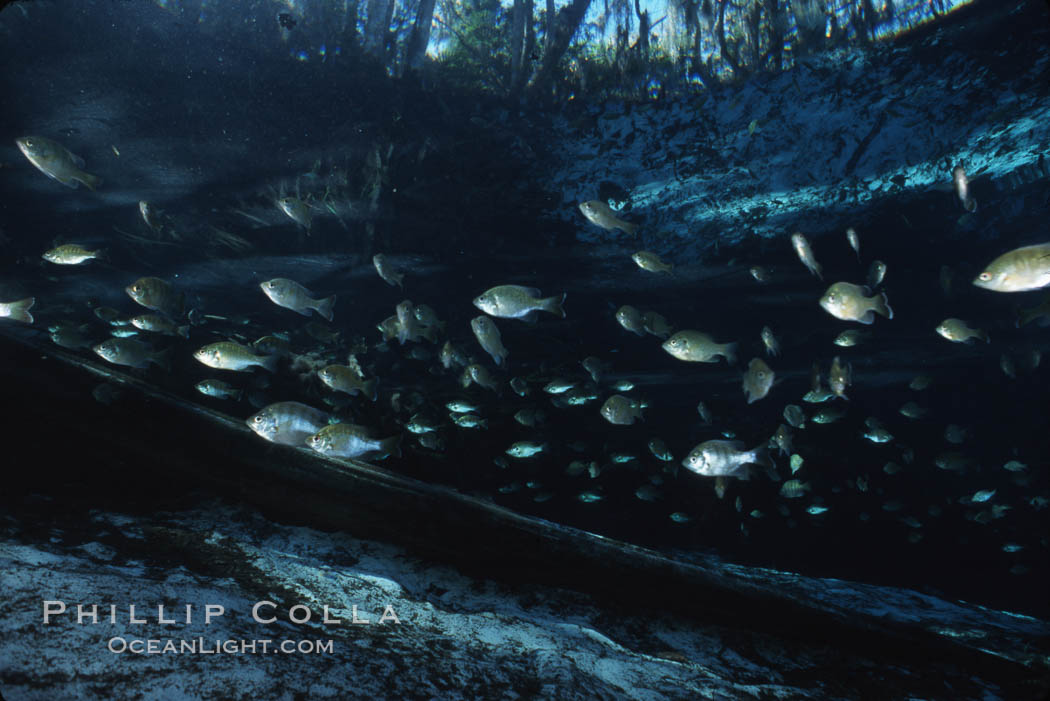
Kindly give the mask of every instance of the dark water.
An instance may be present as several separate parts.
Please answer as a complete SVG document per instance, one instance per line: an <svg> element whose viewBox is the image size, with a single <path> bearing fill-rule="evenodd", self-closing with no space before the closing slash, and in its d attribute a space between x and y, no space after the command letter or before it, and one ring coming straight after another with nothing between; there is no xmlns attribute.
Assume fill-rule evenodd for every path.
<svg viewBox="0 0 1050 701"><path fill-rule="evenodd" d="M1027 612L1045 613L1047 509L1030 500L1048 497L1047 368L1018 369L1016 380L1000 371L1001 355L1022 359L1047 348L1046 327L1014 325L1015 308L1036 306L1039 294L996 295L969 285L981 266L1005 250L1047 238L1045 181L1010 193L1028 206L981 228L966 219L949 192L911 194L856 214L863 259L859 262L839 231L811 237L826 282L809 275L784 239L729 242L702 260L652 233L585 244L545 221L541 185L514 183L513 159L482 158L466 146L436 166L391 170L379 205L371 205L361 172L373 149L414 150L443 125L393 97L347 89L351 79L269 59L253 62L215 37L209 48L227 59L222 69L203 67L207 57L165 51L197 36L181 25L167 40L146 23L133 30L127 56L157 56L155 67L98 75L88 57L18 55L25 69L7 80L24 95L3 123L6 142L24 133L46 133L91 158L108 183L97 193L67 190L30 167L12 145L4 147L2 300L35 295L35 325L10 332L42 338L49 324L62 319L86 324L95 343L108 336L91 309L106 304L129 316L141 312L122 290L140 275L169 278L201 315L223 316L192 326L190 340L157 338L154 346L173 349L173 370L115 368L242 419L256 411L252 403L211 400L193 392L197 381L216 376L244 387L256 404L296 399L322 408L330 395L313 376L298 376L285 360L273 378L208 370L191 353L209 342L287 331L296 354L315 352L326 362L343 362L352 350L380 386L377 403L354 398L333 413L385 436L404 432L404 455L381 463L390 471L488 498L513 510L681 556L714 552L734 561L818 575L908 586ZM855 380L841 421L794 430L794 451L805 460L797 476L779 456L775 481L762 471L717 497L710 481L676 467L692 447L730 431L749 447L765 443L780 424L785 404L800 404L810 416L818 406L802 403L812 362L826 369L836 354L852 363ZM536 323L496 321L510 354L507 369L496 369L471 336L472 298L495 284L523 284L567 295L565 320L542 315ZM498 375L502 392L459 387L459 372L441 370L432 344L382 345L376 326L405 298L431 306L447 325L447 339ZM886 290L895 318L875 320L870 341L854 348L836 348L830 340L852 325L830 318L816 303L829 281L862 281L873 258L887 262ZM738 364L685 364L664 353L656 336L636 337L617 326L613 313L622 303L661 313L678 329L694 328L740 344ZM334 344L321 344L303 331L308 320L268 302L257 284L277 276L296 279L321 295L337 294ZM783 355L767 359L779 379L766 399L746 405L740 373L751 357L765 357L758 332L766 324L778 335ZM593 403L556 409L541 387L555 377L590 383L579 361L594 355L608 366ZM630 395L647 401L643 422L613 427L597 411L620 379L636 384ZM273 207L275 195L296 192L329 201L307 235ZM80 267L51 267L38 257L57 240L104 247L109 257ZM938 321L955 315L988 331L993 344L951 344L932 332ZM477 432L452 425L443 406L454 398L476 399L490 427ZM402 426L416 410L441 421L442 449L424 449ZM639 248L652 248L676 264L673 277L642 272L628 257ZM140 198L155 202L179 237L150 232L135 212ZM381 251L407 272L404 292L383 283L370 264ZM504 451L517 440L543 440L550 449L531 461L505 458ZM933 460L948 450L963 452L974 464L962 472L939 470ZM860 436L866 418L877 417L895 438L875 446ZM61 110L59 96L83 88L92 94L86 114ZM548 421L535 429L517 425L512 415L525 407L542 407ZM779 496L784 479L808 482L810 491L797 500ZM600 477L566 475L572 460L597 461ZM659 437L676 458L666 465L648 453L647 441ZM996 192L977 181L973 188L983 207L996 209ZM965 443L951 447L943 437L949 423L966 428ZM923 419L905 419L897 410L910 400L929 410ZM747 272L755 264L773 269L771 282L760 285ZM530 396L518 398L506 383L513 376L529 381ZM217 229L242 238L244 251L217 242ZM933 377L929 390L914 392L907 384L919 373ZM659 490L655 501L640 500L634 492L649 483ZM393 395L419 403L413 411L391 409ZM44 414L55 398L41 393L37 406L19 409ZM703 426L695 406L702 399L716 419ZM370 121L350 104L376 100ZM950 291L939 284L942 265L954 273ZM995 489L985 505L969 501L974 492ZM609 463L613 452L637 456L624 466ZM1029 465L1024 473L1003 470L1010 459ZM578 500L585 490L604 496L597 504ZM1000 518L985 519L993 505L1009 507ZM891 460L904 468L891 476L882 467ZM500 190L516 193L501 210ZM136 432L136 425L122 423L112 432Z"/></svg>

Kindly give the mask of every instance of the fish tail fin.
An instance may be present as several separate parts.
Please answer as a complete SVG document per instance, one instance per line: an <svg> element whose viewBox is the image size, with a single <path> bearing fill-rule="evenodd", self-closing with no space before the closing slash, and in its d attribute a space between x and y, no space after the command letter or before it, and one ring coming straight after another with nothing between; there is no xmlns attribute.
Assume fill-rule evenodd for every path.
<svg viewBox="0 0 1050 701"><path fill-rule="evenodd" d="M404 273L399 273L397 274L392 274L391 276L394 280L399 288L403 291L404 290L404 286L403 282L404 278Z"/></svg>
<svg viewBox="0 0 1050 701"><path fill-rule="evenodd" d="M266 356L261 359L261 364L263 368L272 373L276 373L279 356L277 354Z"/></svg>
<svg viewBox="0 0 1050 701"><path fill-rule="evenodd" d="M29 311L35 302L35 297L30 297L10 303L8 306L8 317L14 320L29 324L33 323L34 319Z"/></svg>
<svg viewBox="0 0 1050 701"><path fill-rule="evenodd" d="M384 457L391 456L400 458L402 456L401 445L402 437L399 433L399 435L388 438L381 441L381 452L384 453Z"/></svg>
<svg viewBox="0 0 1050 701"><path fill-rule="evenodd" d="M893 319L893 313L892 309L888 303L888 298L886 292L882 291L876 299L875 311L888 319Z"/></svg>
<svg viewBox="0 0 1050 701"><path fill-rule="evenodd" d="M333 310L336 299L336 295L331 296L319 301L316 309L319 315L330 322L333 320Z"/></svg>
<svg viewBox="0 0 1050 701"><path fill-rule="evenodd" d="M563 307L567 294L563 293L560 297L555 296L543 299L541 303L544 310L557 315L563 318L567 317Z"/></svg>
<svg viewBox="0 0 1050 701"><path fill-rule="evenodd" d="M737 360L737 349L738 345L735 341L724 345L723 349L728 365L735 365Z"/></svg>
<svg viewBox="0 0 1050 701"><path fill-rule="evenodd" d="M103 184L103 179L90 173L82 172L77 175L75 179L78 180L91 190L94 191Z"/></svg>

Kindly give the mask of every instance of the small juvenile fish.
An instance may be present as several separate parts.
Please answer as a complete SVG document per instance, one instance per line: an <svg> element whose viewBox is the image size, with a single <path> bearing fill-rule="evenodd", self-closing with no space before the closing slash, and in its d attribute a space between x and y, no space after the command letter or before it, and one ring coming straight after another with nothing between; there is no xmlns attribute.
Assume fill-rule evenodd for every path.
<svg viewBox="0 0 1050 701"><path fill-rule="evenodd" d="M804 429L806 417L801 407L797 405L791 404L786 406L783 412L783 416L789 425L796 428Z"/></svg>
<svg viewBox="0 0 1050 701"><path fill-rule="evenodd" d="M778 449L781 455L790 455L793 450L793 436L790 428L784 424L780 424L777 430L771 439L771 445L775 445Z"/></svg>
<svg viewBox="0 0 1050 701"><path fill-rule="evenodd" d="M605 401L600 410L601 416L614 425L632 425L636 419L643 419L642 410L645 406L640 402L618 394L610 397Z"/></svg>
<svg viewBox="0 0 1050 701"><path fill-rule="evenodd" d="M478 364L472 364L465 369L465 373L469 376L472 381L482 387L498 392L499 388L498 383L485 367Z"/></svg>
<svg viewBox="0 0 1050 701"><path fill-rule="evenodd" d="M635 235L638 226L618 218L607 203L596 200L579 203L579 208L588 221L604 229L609 230L617 229L629 235Z"/></svg>
<svg viewBox="0 0 1050 701"><path fill-rule="evenodd" d="M49 326L49 332L52 342L61 347L73 350L86 348L92 345L92 342L85 336L83 332L86 326L80 326L71 322L60 322L60 323Z"/></svg>
<svg viewBox="0 0 1050 701"><path fill-rule="evenodd" d="M521 459L531 458L540 453L546 448L546 444L530 441L520 441L511 445L505 452L509 456Z"/></svg>
<svg viewBox="0 0 1050 701"><path fill-rule="evenodd" d="M353 395L361 394L374 402L377 397L377 379L364 380L351 368L347 366L332 364L318 371L318 375L322 382L331 389Z"/></svg>
<svg viewBox="0 0 1050 701"><path fill-rule="evenodd" d="M656 273L664 272L669 273L673 273L673 264L669 264L665 262L656 254L646 251L639 251L630 256L636 265L643 270Z"/></svg>
<svg viewBox="0 0 1050 701"><path fill-rule="evenodd" d="M170 370L169 351L163 351L155 352L145 344L133 338L111 338L93 347L94 352L108 362L137 368L146 368L152 363Z"/></svg>
<svg viewBox="0 0 1050 701"><path fill-rule="evenodd" d="M747 398L747 403L750 404L767 396L774 380L774 371L763 361L758 357L751 359L743 380L743 390Z"/></svg>
<svg viewBox="0 0 1050 701"><path fill-rule="evenodd" d="M380 459L393 455L399 457L401 453L400 446L401 436L394 436L384 439L375 439L370 436L370 431L362 426L343 423L338 423L325 426L305 440L306 445L319 454L331 457L350 459L361 457Z"/></svg>
<svg viewBox="0 0 1050 701"><path fill-rule="evenodd" d="M606 368L602 361L596 357L592 356L589 356L582 361L581 364L591 377L594 383L599 383L603 373Z"/></svg>
<svg viewBox="0 0 1050 701"><path fill-rule="evenodd" d="M842 332L833 341L835 345L842 347L851 347L855 346L869 338L871 334L859 329L851 329Z"/></svg>
<svg viewBox="0 0 1050 701"><path fill-rule="evenodd" d="M969 182L963 165L957 165L953 170L953 183L957 197L965 210L972 213L976 211L977 205L976 199L972 197L969 191Z"/></svg>
<svg viewBox="0 0 1050 701"><path fill-rule="evenodd" d="M301 200L295 197L284 197L277 200L276 204L283 213L309 232L312 224L312 218L313 214L310 208Z"/></svg>
<svg viewBox="0 0 1050 701"><path fill-rule="evenodd" d="M864 324L872 324L874 320L874 314L878 313L888 319L893 319L893 312L888 304L886 293L882 292L872 297L865 296L871 291L864 287L845 282L838 282L831 285L819 301L820 306L833 316L841 320L854 321Z"/></svg>
<svg viewBox="0 0 1050 701"><path fill-rule="evenodd" d="M642 317L642 326L646 332L659 338L664 339L671 335L673 328L663 316L653 311L646 311Z"/></svg>
<svg viewBox="0 0 1050 701"><path fill-rule="evenodd" d="M802 233L797 232L791 235L792 245L800 260L812 274L822 280L822 267L816 260L812 250L808 241Z"/></svg>
<svg viewBox="0 0 1050 701"><path fill-rule="evenodd" d="M453 422L460 427L472 429L482 429L487 428L487 421L483 418L471 413L465 413L463 414L458 414L452 417Z"/></svg>
<svg viewBox="0 0 1050 701"><path fill-rule="evenodd" d="M395 268L386 258L383 253L378 253L373 256L373 263L376 270L380 277L391 286L397 286L403 289L403 283L404 273Z"/></svg>
<svg viewBox="0 0 1050 701"><path fill-rule="evenodd" d="M54 264L63 265L78 265L90 260L99 258L101 253L99 250L92 251L75 244L65 244L51 249L42 254L43 259Z"/></svg>
<svg viewBox="0 0 1050 701"><path fill-rule="evenodd" d="M254 366L259 366L271 372L276 372L277 356L258 356L249 348L234 342L226 341L207 345L194 352L194 358L210 368L237 371L248 371Z"/></svg>
<svg viewBox="0 0 1050 701"><path fill-rule="evenodd" d="M124 288L130 298L145 308L164 313L176 318L182 315L184 300L183 294L176 292L171 284L162 279L154 277L143 277Z"/></svg>
<svg viewBox="0 0 1050 701"><path fill-rule="evenodd" d="M884 280L887 269L887 265L883 262L879 260L876 260L871 263L868 270L867 279L869 287L873 290L879 286L882 282Z"/></svg>
<svg viewBox="0 0 1050 701"><path fill-rule="evenodd" d="M916 391L922 391L928 388L932 382L932 378L927 375L918 375L912 379L909 384L909 388Z"/></svg>
<svg viewBox="0 0 1050 701"><path fill-rule="evenodd" d="M859 262L860 258L860 246L859 237L856 231L852 226L846 229L846 237L850 246L855 252Z"/></svg>
<svg viewBox="0 0 1050 701"><path fill-rule="evenodd" d="M709 425L713 423L713 416L706 404L701 400L697 405L697 411L703 424Z"/></svg>
<svg viewBox="0 0 1050 701"><path fill-rule="evenodd" d="M754 266L749 269L750 274L758 283L766 283L770 280L771 274L768 269L758 266Z"/></svg>
<svg viewBox="0 0 1050 701"><path fill-rule="evenodd" d="M652 455L658 459L665 462L673 461L673 456L663 441L658 438L653 438L648 443L648 447Z"/></svg>
<svg viewBox="0 0 1050 701"><path fill-rule="evenodd" d="M243 390L234 387L228 383L217 379L206 379L196 384L195 387L201 394L215 398L240 400L243 395Z"/></svg>
<svg viewBox="0 0 1050 701"><path fill-rule="evenodd" d="M960 343L972 343L975 338L980 339L986 342L990 342L988 334L982 330L969 327L964 321L952 317L941 322L935 329L938 334L950 341Z"/></svg>
<svg viewBox="0 0 1050 701"><path fill-rule="evenodd" d="M1015 292L1039 289L1050 285L1050 242L1018 248L1003 254L994 260L974 279L972 284L983 289L1000 292Z"/></svg>
<svg viewBox="0 0 1050 701"><path fill-rule="evenodd" d="M693 330L684 330L676 333L662 344L662 348L668 353L679 360L690 362L717 362L718 357L724 357L730 365L735 364L736 343L717 344L708 334Z"/></svg>
<svg viewBox="0 0 1050 701"><path fill-rule="evenodd" d="M555 395L565 393L577 386L575 382L569 380L555 379L544 386L544 392Z"/></svg>
<svg viewBox="0 0 1050 701"><path fill-rule="evenodd" d="M268 441L282 445L303 446L309 437L317 433L329 423L329 417L327 413L304 404L292 401L287 401L270 404L246 420L247 425L257 434Z"/></svg>
<svg viewBox="0 0 1050 701"><path fill-rule="evenodd" d="M509 381L510 389L523 398L529 394L529 389L526 381L519 377L514 377Z"/></svg>
<svg viewBox="0 0 1050 701"><path fill-rule="evenodd" d="M139 209L141 217L150 229L155 230L159 230L161 226L158 210L157 212L148 201L143 200L139 202Z"/></svg>
<svg viewBox="0 0 1050 701"><path fill-rule="evenodd" d="M439 354L439 358L442 364L445 369L450 369L454 366L461 366L465 367L468 363L467 358L452 345L450 341L446 341L442 347Z"/></svg>
<svg viewBox="0 0 1050 701"><path fill-rule="evenodd" d="M102 179L83 170L84 161L57 142L43 137L34 136L16 138L16 144L25 157L40 171L68 187L76 189L80 182L93 191L102 184Z"/></svg>
<svg viewBox="0 0 1050 701"><path fill-rule="evenodd" d="M184 338L189 338L189 325L180 326L166 317L154 314L145 314L136 316L131 318L131 325L140 330L155 333L171 336L180 336Z"/></svg>
<svg viewBox="0 0 1050 701"><path fill-rule="evenodd" d="M514 414L514 419L518 424L529 427L534 427L541 424L545 421L546 417L545 413L541 410L536 408L526 408L520 410Z"/></svg>
<svg viewBox="0 0 1050 701"><path fill-rule="evenodd" d="M774 357L779 355L779 344L771 329L767 326L764 326L761 331L761 338L765 346L768 355Z"/></svg>
<svg viewBox="0 0 1050 701"><path fill-rule="evenodd" d="M471 328L480 345L490 355L497 366L501 365L505 362L509 352L502 343L501 336L498 328L490 318L485 316L478 316L471 320Z"/></svg>
<svg viewBox="0 0 1050 701"><path fill-rule="evenodd" d="M260 283L260 287L266 296L278 306L292 310L304 316L311 316L311 310L315 311L330 323L333 319L333 309L336 299L335 295L319 300L310 297L310 292L300 284L290 279L282 278L276 278Z"/></svg>
<svg viewBox="0 0 1050 701"><path fill-rule="evenodd" d="M625 329L639 336L644 336L646 333L641 312L637 309L628 305L623 305L617 311L615 316L618 323Z"/></svg>
<svg viewBox="0 0 1050 701"><path fill-rule="evenodd" d="M780 488L780 495L786 498L799 498L812 489L809 483L804 483L798 480L787 480Z"/></svg>
<svg viewBox="0 0 1050 701"><path fill-rule="evenodd" d="M491 288L474 299L472 304L480 310L494 317L530 320L536 311L544 311L563 318L566 316L563 306L567 294L542 298L539 289L515 285L499 285Z"/></svg>
<svg viewBox="0 0 1050 701"><path fill-rule="evenodd" d="M829 408L821 409L814 413L811 418L814 423L821 424L828 424L836 422L845 416L845 412L839 408L831 407Z"/></svg>
<svg viewBox="0 0 1050 701"><path fill-rule="evenodd" d="M32 315L29 311L35 303L35 298L31 297L20 300L6 303L0 302L0 318L8 318L17 321L29 324L33 323L34 319Z"/></svg>
<svg viewBox="0 0 1050 701"><path fill-rule="evenodd" d="M829 373L829 385L834 395L843 399L848 399L844 391L851 385L851 364L843 362L839 356L834 356Z"/></svg>

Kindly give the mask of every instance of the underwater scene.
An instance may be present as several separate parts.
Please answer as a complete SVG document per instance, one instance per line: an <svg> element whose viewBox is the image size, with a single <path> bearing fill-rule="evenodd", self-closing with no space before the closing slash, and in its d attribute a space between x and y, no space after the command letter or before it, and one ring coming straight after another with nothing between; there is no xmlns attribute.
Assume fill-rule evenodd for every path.
<svg viewBox="0 0 1050 701"><path fill-rule="evenodd" d="M0 501L0 698L115 698L756 698L1045 698L1050 692L1050 409L1050 4L1036 0L547 0L128 0L123 2L24 0L0 8L0 348L7 405L4 500Z"/></svg>

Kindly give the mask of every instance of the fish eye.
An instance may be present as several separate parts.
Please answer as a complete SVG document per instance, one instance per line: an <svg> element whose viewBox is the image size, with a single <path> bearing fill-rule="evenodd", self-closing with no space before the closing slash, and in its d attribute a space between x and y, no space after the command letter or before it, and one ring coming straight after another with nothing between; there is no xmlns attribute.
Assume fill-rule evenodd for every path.
<svg viewBox="0 0 1050 701"><path fill-rule="evenodd" d="M257 425L262 423L263 419L261 415L257 415L252 418L253 422Z"/></svg>
<svg viewBox="0 0 1050 701"><path fill-rule="evenodd" d="M980 280L985 282L989 281L993 278L992 277L991 273L987 272L982 272L979 276Z"/></svg>

